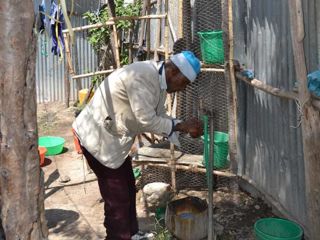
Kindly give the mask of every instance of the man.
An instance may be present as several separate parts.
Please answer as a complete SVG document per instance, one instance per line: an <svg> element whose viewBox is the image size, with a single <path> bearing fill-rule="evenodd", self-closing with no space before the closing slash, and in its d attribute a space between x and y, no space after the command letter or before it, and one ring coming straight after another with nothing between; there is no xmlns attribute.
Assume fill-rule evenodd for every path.
<svg viewBox="0 0 320 240"><path fill-rule="evenodd" d="M101 83L92 99L75 120L73 126L82 146L82 150L91 168L97 176L100 191L105 203L105 219L104 224L107 230L107 239L118 240L139 239L136 211L136 194L135 181L130 158L128 154L137 134L148 132L164 136L176 143L177 139L176 132L188 133L193 137L198 137L202 135L202 123L194 118L183 122L178 122L167 116L165 108L166 92L171 93L185 89L187 85L195 80L200 71L200 62L190 50L171 56L169 61L159 63L151 61L137 62L117 70Z"/></svg>

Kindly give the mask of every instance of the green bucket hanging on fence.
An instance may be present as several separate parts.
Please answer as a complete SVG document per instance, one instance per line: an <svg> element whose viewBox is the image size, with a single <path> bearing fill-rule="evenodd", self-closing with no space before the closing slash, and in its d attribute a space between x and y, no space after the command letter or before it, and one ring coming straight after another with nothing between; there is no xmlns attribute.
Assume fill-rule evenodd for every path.
<svg viewBox="0 0 320 240"><path fill-rule="evenodd" d="M214 133L214 164L213 162L214 168L219 169L225 168L228 164L228 160L227 159L229 151L229 147L228 145L229 139L229 135L230 134L222 132L216 131ZM204 159L203 164L207 166L208 161L210 156L209 154L210 144L210 134L207 135L209 136L204 136L202 137L204 141Z"/></svg>
<svg viewBox="0 0 320 240"><path fill-rule="evenodd" d="M210 64L224 64L224 52L223 37L223 33L222 29L217 31L208 31L198 32L198 34L200 38L200 43L202 59L205 63Z"/></svg>

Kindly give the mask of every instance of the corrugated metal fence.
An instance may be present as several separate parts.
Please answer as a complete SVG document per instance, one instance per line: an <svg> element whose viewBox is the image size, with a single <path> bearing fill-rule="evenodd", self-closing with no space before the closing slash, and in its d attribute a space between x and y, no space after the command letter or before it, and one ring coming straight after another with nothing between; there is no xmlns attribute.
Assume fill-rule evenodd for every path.
<svg viewBox="0 0 320 240"><path fill-rule="evenodd" d="M39 103L43 102L64 101L65 96L64 93L64 74L65 58L61 60L51 52L52 45L52 41L49 35L49 30L48 31L38 36L38 47L36 63L36 76L37 96L37 100ZM73 59L73 62L78 61L79 65L80 73L84 73L94 71L97 65L97 58L95 53L86 38L86 32L77 32L75 38L75 43L77 51L78 59ZM82 18L82 14L87 11L92 11L97 10L99 1L79 0L81 1L74 1L74 14L72 17L72 26L75 27L86 25L86 21ZM71 80L71 100L75 100L76 93L75 80ZM83 87L88 87L90 78L81 79ZM50 8L50 1L46 1L46 5L47 9ZM37 7L40 1L35 1L35 8L37 12Z"/></svg>
<svg viewBox="0 0 320 240"><path fill-rule="evenodd" d="M299 114L296 103L291 100L282 99L272 96L241 83L238 88L239 112L239 132L240 156L238 173L249 181L269 198L273 199L286 214L305 225L307 221L306 209L304 164L301 131L299 124ZM234 2L235 57L248 68L254 70L256 78L272 86L284 89L291 90L295 87L296 82L292 48L288 5L288 1L270 0L240 0ZM318 64L317 55L317 34L315 20L315 0L304 1L304 9L306 32L305 46L309 71L314 70Z"/></svg>

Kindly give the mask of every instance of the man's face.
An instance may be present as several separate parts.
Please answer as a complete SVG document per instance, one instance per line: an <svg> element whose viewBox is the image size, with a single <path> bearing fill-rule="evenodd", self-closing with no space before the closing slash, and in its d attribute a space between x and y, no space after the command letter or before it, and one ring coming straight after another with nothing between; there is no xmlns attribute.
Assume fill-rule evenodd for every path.
<svg viewBox="0 0 320 240"><path fill-rule="evenodd" d="M185 90L187 86L190 82L180 71L174 64L169 62L168 66L167 64L166 67L166 73L167 89L167 93L172 93Z"/></svg>
<svg viewBox="0 0 320 240"><path fill-rule="evenodd" d="M169 83L168 85L167 92L169 93L173 93L178 91L182 91L186 89L187 85L191 82L180 72L178 72L178 73L171 77L170 85Z"/></svg>

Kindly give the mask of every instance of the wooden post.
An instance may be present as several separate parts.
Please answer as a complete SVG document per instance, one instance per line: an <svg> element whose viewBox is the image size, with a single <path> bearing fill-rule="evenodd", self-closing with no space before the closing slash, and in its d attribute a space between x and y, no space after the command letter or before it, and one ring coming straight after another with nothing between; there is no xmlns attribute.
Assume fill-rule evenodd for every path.
<svg viewBox="0 0 320 240"><path fill-rule="evenodd" d="M183 36L183 0L179 0L178 5L178 10L179 8L178 13L178 38L182 38Z"/></svg>
<svg viewBox="0 0 320 240"><path fill-rule="evenodd" d="M165 19L165 31L164 36L165 34L164 38L165 44L165 59L168 59L169 57L169 32L168 15L168 0L165 0L165 14L167 14L167 17Z"/></svg>
<svg viewBox="0 0 320 240"><path fill-rule="evenodd" d="M118 40L117 34L117 30L115 24L116 23L112 24L113 28L113 34L110 35L110 42L111 44L114 57L114 62L113 67L116 68L114 67L118 68L120 65L120 61L118 43L117 38ZM116 17L115 6L116 6L114 0L108 0L108 14L114 18Z"/></svg>
<svg viewBox="0 0 320 240"><path fill-rule="evenodd" d="M129 30L129 39L128 54L129 61L128 62L130 65L133 61L133 34L134 30L135 22L133 19L131 22L131 28Z"/></svg>
<svg viewBox="0 0 320 240"><path fill-rule="evenodd" d="M147 19L146 22L146 39L147 53L147 57L148 61L150 58L150 54L151 42L150 44L151 36L151 32L150 34L151 28L151 24L150 19ZM146 13L147 15L151 15L150 14L151 9L150 0L147 0L147 4Z"/></svg>
<svg viewBox="0 0 320 240"><path fill-rule="evenodd" d="M67 65L67 63L65 63L64 68L64 84L65 90L64 88L65 98L65 102L66 108L69 108L70 94L70 86L69 69Z"/></svg>
<svg viewBox="0 0 320 240"><path fill-rule="evenodd" d="M143 42L145 33L145 19L143 19L140 21L139 38L139 42L138 40L139 47L143 46ZM147 0L144 0L143 6L141 11L141 15L144 16L146 13L147 4Z"/></svg>
<svg viewBox="0 0 320 240"><path fill-rule="evenodd" d="M157 25L155 41L155 46L154 59L155 61L159 61L158 49L160 45L161 37L161 19L157 20ZM161 10L162 0L157 0L157 15L161 13Z"/></svg>
<svg viewBox="0 0 320 240"><path fill-rule="evenodd" d="M65 49L67 62L67 66L69 70L69 72L72 76L74 73L74 72L72 64L72 59L69 45L69 41L70 37L69 34L65 33L63 34L65 45Z"/></svg>
<svg viewBox="0 0 320 240"><path fill-rule="evenodd" d="M75 66L75 69L74 74L75 74L79 73L80 69L79 71L79 62L77 46L76 41L75 42L72 46L72 58L74 62ZM82 88L82 86L81 79L77 79L76 82L76 87L77 91L76 98L77 102L79 99L79 97L78 93Z"/></svg>
<svg viewBox="0 0 320 240"><path fill-rule="evenodd" d="M238 131L238 126L237 105L238 107L237 92L235 74L234 66L233 62L234 56L234 48L233 25L233 7L232 0L228 0L228 37L229 53L228 60L229 72L231 88L231 98L232 106L231 104L232 109L230 109L231 113L230 121L234 121L230 123L230 127L232 128L231 133L232 140L229 142L230 146L230 153L231 169L233 173L236 173L237 171L238 166L236 157L237 153L237 149Z"/></svg>
<svg viewBox="0 0 320 240"><path fill-rule="evenodd" d="M170 160L171 174L172 188L175 193L177 192L176 181L176 160L174 154L174 144L172 143L170 143L170 150L171 158ZM165 19L165 37L164 35L165 43L165 58L166 60L169 59L169 34L168 11L168 0L165 0L165 14L167 14L167 16ZM168 94L167 99L168 105L168 109L171 116L172 114L172 98L171 94Z"/></svg>
<svg viewBox="0 0 320 240"><path fill-rule="evenodd" d="M310 94L307 87L307 72L303 42L305 36L304 27L302 3L301 0L288 0L290 14L292 43L297 81L299 81L299 99L302 109L302 127L303 147L305 166L305 176L308 219L309 220L308 224L310 232L310 239L319 239L320 233L320 185L320 116L319 111L315 109L311 103Z"/></svg>
<svg viewBox="0 0 320 240"><path fill-rule="evenodd" d="M121 67L120 62L119 44L118 34L117 31L116 24L114 24L113 27L114 44L115 48L115 59L117 68L120 68Z"/></svg>
<svg viewBox="0 0 320 240"><path fill-rule="evenodd" d="M73 75L74 73L72 65L72 61L71 54L69 46L69 34L65 34L67 33L63 34L65 45L66 59L64 67L64 82L65 104L67 108L69 108L70 94L70 77L69 79L70 74Z"/></svg>

